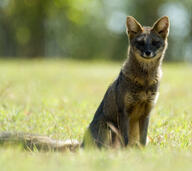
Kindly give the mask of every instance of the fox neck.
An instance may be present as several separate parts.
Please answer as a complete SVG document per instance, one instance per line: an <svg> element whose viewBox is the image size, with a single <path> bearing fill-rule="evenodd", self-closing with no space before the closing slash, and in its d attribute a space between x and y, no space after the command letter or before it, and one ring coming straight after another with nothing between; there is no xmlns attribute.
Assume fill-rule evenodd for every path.
<svg viewBox="0 0 192 171"><path fill-rule="evenodd" d="M161 64L164 56L164 52L165 50L160 54L158 58L146 60L147 59L142 59L141 57L137 57L134 52L134 49L130 47L129 46L128 53L128 57L125 62L122 68L122 72L123 72L125 76L138 78L138 77L144 80L146 79L150 80L151 79L159 79L161 76Z"/></svg>

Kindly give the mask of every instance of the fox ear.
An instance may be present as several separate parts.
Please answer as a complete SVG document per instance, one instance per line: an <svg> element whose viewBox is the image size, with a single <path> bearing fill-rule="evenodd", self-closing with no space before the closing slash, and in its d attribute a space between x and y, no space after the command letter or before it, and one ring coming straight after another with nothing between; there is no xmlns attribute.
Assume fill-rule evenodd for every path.
<svg viewBox="0 0 192 171"><path fill-rule="evenodd" d="M137 22L135 18L131 16L128 16L127 18L126 25L127 29L127 33L131 39L132 38L135 36L135 35L143 30L141 24L140 26L139 22Z"/></svg>
<svg viewBox="0 0 192 171"><path fill-rule="evenodd" d="M152 28L154 29L151 29L158 33L161 37L166 38L168 36L169 30L169 24L170 26L169 22L169 18L166 16L165 16L161 18L155 22Z"/></svg>

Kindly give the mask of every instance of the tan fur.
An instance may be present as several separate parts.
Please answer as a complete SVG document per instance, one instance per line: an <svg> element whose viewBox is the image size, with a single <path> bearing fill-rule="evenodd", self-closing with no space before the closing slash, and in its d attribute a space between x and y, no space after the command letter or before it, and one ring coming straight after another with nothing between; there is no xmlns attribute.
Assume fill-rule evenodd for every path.
<svg viewBox="0 0 192 171"><path fill-rule="evenodd" d="M137 120L132 120L134 121L130 121L129 132L129 144L127 144L131 146L140 144L139 141L140 141L139 137L140 139L139 123L139 121Z"/></svg>

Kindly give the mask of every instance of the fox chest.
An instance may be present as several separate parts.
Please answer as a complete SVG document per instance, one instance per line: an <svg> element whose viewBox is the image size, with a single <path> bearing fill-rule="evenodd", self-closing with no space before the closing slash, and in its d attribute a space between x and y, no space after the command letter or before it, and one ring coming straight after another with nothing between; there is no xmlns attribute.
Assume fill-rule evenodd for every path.
<svg viewBox="0 0 192 171"><path fill-rule="evenodd" d="M129 116L133 119L137 119L141 117L143 115L148 115L156 102L157 102L158 97L159 93L158 92L148 91L141 91L137 93L126 93L124 101L125 107L125 109L124 109Z"/></svg>

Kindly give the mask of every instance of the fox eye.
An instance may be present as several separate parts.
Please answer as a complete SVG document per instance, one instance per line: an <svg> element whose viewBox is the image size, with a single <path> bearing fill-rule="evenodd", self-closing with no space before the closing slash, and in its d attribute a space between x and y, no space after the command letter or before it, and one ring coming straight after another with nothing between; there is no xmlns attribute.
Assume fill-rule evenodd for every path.
<svg viewBox="0 0 192 171"><path fill-rule="evenodd" d="M145 44L143 40L139 40L139 42L137 39L136 43L141 46L143 46Z"/></svg>
<svg viewBox="0 0 192 171"><path fill-rule="evenodd" d="M155 46L159 45L160 43L160 41L152 41L152 45Z"/></svg>

